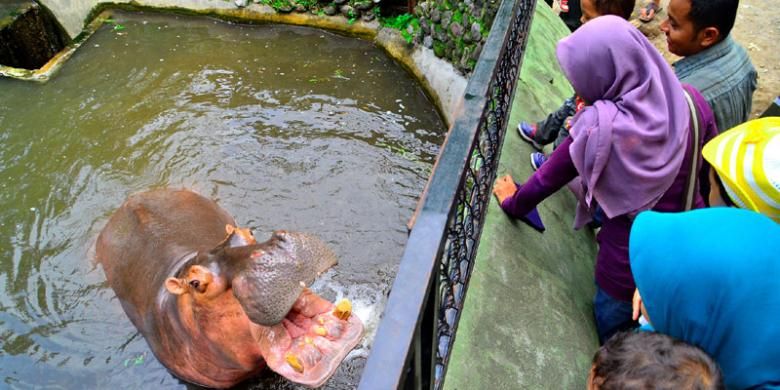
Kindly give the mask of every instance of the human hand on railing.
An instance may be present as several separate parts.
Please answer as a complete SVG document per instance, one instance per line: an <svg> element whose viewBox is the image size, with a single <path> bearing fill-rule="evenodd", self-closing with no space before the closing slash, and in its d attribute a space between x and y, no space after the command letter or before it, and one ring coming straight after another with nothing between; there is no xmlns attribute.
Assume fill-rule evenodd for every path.
<svg viewBox="0 0 780 390"><path fill-rule="evenodd" d="M517 191L517 187L510 174L505 176L498 178L495 183L493 189L493 193L496 197L500 205L506 199L512 196Z"/></svg>

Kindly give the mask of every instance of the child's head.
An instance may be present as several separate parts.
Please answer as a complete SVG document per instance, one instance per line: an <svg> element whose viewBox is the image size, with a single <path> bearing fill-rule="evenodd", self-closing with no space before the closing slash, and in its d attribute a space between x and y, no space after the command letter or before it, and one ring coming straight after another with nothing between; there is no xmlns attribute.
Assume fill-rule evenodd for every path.
<svg viewBox="0 0 780 390"><path fill-rule="evenodd" d="M673 53L680 56L689 56L702 51L721 41L728 36L734 24L740 0L670 0L668 8L668 17L661 24L661 30L666 34L668 50Z"/></svg>
<svg viewBox="0 0 780 390"><path fill-rule="evenodd" d="M581 6L582 14L581 21L583 24L590 20L599 16L608 15L615 15L628 20L635 6L635 0L581 0Z"/></svg>
<svg viewBox="0 0 780 390"><path fill-rule="evenodd" d="M663 334L650 332L621 332L609 339L595 354L588 381L588 390L677 389L716 390L725 389L719 367L710 356L698 348Z"/></svg>

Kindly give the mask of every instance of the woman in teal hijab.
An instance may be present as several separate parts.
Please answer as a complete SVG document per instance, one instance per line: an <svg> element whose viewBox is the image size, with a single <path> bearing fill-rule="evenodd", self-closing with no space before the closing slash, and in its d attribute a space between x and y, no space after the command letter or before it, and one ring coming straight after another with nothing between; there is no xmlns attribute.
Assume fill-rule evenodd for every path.
<svg viewBox="0 0 780 390"><path fill-rule="evenodd" d="M720 364L728 389L761 388L780 388L780 225L760 214L747 210L731 208L710 208L681 213L668 214L649 211L641 213L635 220L630 234L629 247L630 264L641 301L643 312L655 330L700 347Z"/></svg>

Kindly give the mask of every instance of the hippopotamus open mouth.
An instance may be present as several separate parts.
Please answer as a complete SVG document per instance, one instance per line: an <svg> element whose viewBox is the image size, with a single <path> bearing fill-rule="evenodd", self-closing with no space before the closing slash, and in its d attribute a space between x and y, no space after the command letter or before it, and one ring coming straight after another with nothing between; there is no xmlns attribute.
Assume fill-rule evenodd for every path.
<svg viewBox="0 0 780 390"><path fill-rule="evenodd" d="M351 304L346 299L334 304L318 296L307 288L319 275L337 262L335 254L319 238L299 233L278 231L259 248L254 249L242 268L232 280L233 292L251 321L261 326L252 327L252 333L258 343L269 368L294 382L313 387L321 386L334 372L347 353L359 342L363 329L361 321L351 314Z"/></svg>

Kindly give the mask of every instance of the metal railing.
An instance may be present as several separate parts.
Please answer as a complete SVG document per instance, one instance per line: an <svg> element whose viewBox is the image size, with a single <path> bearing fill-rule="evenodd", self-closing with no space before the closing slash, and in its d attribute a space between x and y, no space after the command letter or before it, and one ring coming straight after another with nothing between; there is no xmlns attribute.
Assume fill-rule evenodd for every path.
<svg viewBox="0 0 780 390"><path fill-rule="evenodd" d="M430 181L421 211L411 232L359 386L363 390L407 388L441 388L444 379L479 241L506 128L515 88L528 36L536 0L503 0L474 72L468 83L463 99L463 110L455 120Z"/></svg>

